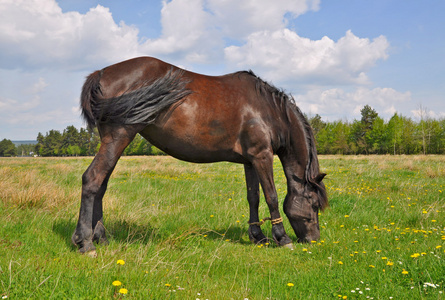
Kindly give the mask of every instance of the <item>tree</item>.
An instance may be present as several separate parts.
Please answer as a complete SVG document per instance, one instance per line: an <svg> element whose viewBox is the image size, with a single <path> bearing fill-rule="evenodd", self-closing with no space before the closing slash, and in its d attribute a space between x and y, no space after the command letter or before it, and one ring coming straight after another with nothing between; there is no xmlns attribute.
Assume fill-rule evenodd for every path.
<svg viewBox="0 0 445 300"><path fill-rule="evenodd" d="M39 155L44 156L57 156L61 155L61 146L63 141L62 136L62 135L59 131L55 130L50 130L43 139L43 141L40 145L40 140L39 142L40 146L39 151ZM38 135L38 139L39 141L39 137Z"/></svg>
<svg viewBox="0 0 445 300"><path fill-rule="evenodd" d="M17 156L17 150L14 144L11 140L6 139L2 139L4 140L0 141L0 156L4 157L8 157Z"/></svg>
<svg viewBox="0 0 445 300"><path fill-rule="evenodd" d="M321 120L321 116L318 114L317 114L313 117L309 118L309 122L311 126L315 137L316 137L321 130L326 126L326 123Z"/></svg>
<svg viewBox="0 0 445 300"><path fill-rule="evenodd" d="M80 155L80 136L78 130L73 126L68 126L63 132L61 148L61 154L64 155L75 156Z"/></svg>
<svg viewBox="0 0 445 300"><path fill-rule="evenodd" d="M137 134L133 141L130 144L124 151L124 155L148 155L152 154L151 144L148 141L138 134Z"/></svg>
<svg viewBox="0 0 445 300"><path fill-rule="evenodd" d="M366 153L367 155L370 151L373 145L372 137L369 133L373 130L374 124L378 116L378 113L368 105L365 105L361 111L361 116L362 114L361 121L361 131L359 135L361 135L357 138L360 139L363 144Z"/></svg>

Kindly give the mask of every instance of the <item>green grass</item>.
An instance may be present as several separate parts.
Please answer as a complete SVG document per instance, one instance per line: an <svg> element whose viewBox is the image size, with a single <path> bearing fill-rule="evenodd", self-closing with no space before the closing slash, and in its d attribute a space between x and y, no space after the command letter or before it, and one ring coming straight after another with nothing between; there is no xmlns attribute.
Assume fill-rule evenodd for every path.
<svg viewBox="0 0 445 300"><path fill-rule="evenodd" d="M10 299L108 299L113 298L146 299L371 299L444 299L445 286L445 156L320 156L321 169L329 175L325 178L331 206L320 215L321 240L312 244L297 244L294 251L270 245L258 246L250 243L247 231L248 207L242 166L226 163L200 165L186 163L167 157L124 157L119 163L111 179L104 199L105 219L110 245L97 247L97 259L79 255L69 241L76 224L80 200L81 176L92 158L22 158L0 159L0 296ZM278 159L275 163L275 179L281 202L286 192L286 184ZM261 199L260 217L269 217L266 205ZM295 240L295 235L285 217L285 227L290 237ZM271 236L270 222L262 226L266 235ZM116 279L122 283L118 288L111 285ZM119 294L120 287L128 290L127 295ZM125 261L124 266L116 263L120 259Z"/></svg>

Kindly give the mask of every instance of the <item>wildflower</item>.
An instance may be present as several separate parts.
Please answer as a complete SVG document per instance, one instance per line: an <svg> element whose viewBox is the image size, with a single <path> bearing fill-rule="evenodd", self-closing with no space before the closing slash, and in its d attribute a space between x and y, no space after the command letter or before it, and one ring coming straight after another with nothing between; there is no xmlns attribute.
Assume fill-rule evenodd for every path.
<svg viewBox="0 0 445 300"><path fill-rule="evenodd" d="M166 287L170 287L172 285L168 283L165 284Z"/></svg>
<svg viewBox="0 0 445 300"><path fill-rule="evenodd" d="M125 261L123 260L117 260L117 264L120 265L124 265L125 263Z"/></svg>
<svg viewBox="0 0 445 300"><path fill-rule="evenodd" d="M349 215L346 215L343 217L348 218L349 218Z"/></svg>
<svg viewBox="0 0 445 300"><path fill-rule="evenodd" d="M292 287L295 285L292 283L287 283L287 286Z"/></svg>
<svg viewBox="0 0 445 300"><path fill-rule="evenodd" d="M380 259L384 260L387 260L387 257L383 257Z"/></svg>
<svg viewBox="0 0 445 300"><path fill-rule="evenodd" d="M113 281L112 285L116 287L121 285L122 283L121 282L116 280L117 281Z"/></svg>
<svg viewBox="0 0 445 300"><path fill-rule="evenodd" d="M369 265L370 268L375 268L375 266L373 265Z"/></svg>
<svg viewBox="0 0 445 300"><path fill-rule="evenodd" d="M309 250L307 248L303 248L302 251L307 252Z"/></svg>
<svg viewBox="0 0 445 300"><path fill-rule="evenodd" d="M407 272L404 268L402 272L403 275L407 275L408 274L408 270Z"/></svg>
<svg viewBox="0 0 445 300"><path fill-rule="evenodd" d="M128 290L124 288L121 288L119 291L120 294L127 294L128 292Z"/></svg>
<svg viewBox="0 0 445 300"><path fill-rule="evenodd" d="M390 261L388 261L387 264L388 266L392 266L394 263Z"/></svg>
<svg viewBox="0 0 445 300"><path fill-rule="evenodd" d="M429 286L435 288L439 285L435 286L437 285L431 283L425 282L424 285L424 287Z"/></svg>
<svg viewBox="0 0 445 300"><path fill-rule="evenodd" d="M343 262L342 261L338 261L338 264L343 265Z"/></svg>
<svg viewBox="0 0 445 300"><path fill-rule="evenodd" d="M439 249L443 246L439 245L435 247L437 248L435 249Z"/></svg>
<svg viewBox="0 0 445 300"><path fill-rule="evenodd" d="M214 216L215 215L210 215L210 218L213 218Z"/></svg>

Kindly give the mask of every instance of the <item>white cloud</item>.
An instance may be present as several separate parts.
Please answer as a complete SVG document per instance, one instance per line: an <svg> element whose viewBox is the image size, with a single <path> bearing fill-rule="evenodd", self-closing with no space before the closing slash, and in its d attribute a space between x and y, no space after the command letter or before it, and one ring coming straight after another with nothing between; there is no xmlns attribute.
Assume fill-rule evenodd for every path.
<svg viewBox="0 0 445 300"><path fill-rule="evenodd" d="M267 0L245 0L241 1L237 0L208 0L206 5L211 12L216 26L221 29L224 35L235 39L244 39L253 32L268 30L278 30L284 28L287 24L285 15L289 14L294 18L311 10L315 11L319 9L319 0L277 0L273 1Z"/></svg>
<svg viewBox="0 0 445 300"><path fill-rule="evenodd" d="M341 117L360 117L360 111L365 105L369 105L378 112L381 117L385 118L390 117L397 111L395 107L411 102L411 92L400 92L390 88L378 88L370 89L363 87L358 87L350 91L346 91L340 88L326 89L328 90L318 89L312 89L305 94L295 96L296 102L303 111L311 115L319 114L321 116L331 120Z"/></svg>
<svg viewBox="0 0 445 300"><path fill-rule="evenodd" d="M116 24L109 9L100 5L83 14L76 12L63 12L55 0L4 0L0 5L1 18L0 23L0 67L9 69L33 67L38 68L54 68L61 67L75 69L88 69L139 55L148 55L185 60L190 63L204 63L223 59L224 38L234 39L247 37L250 33L260 30L277 30L285 27L287 14L295 17L311 9L318 10L319 0L278 0L273 3L267 0L248 0L240 2L235 0L218 1L214 0L180 0L164 1L161 13L162 33L158 39L144 39L139 36L139 30L122 22Z"/></svg>
<svg viewBox="0 0 445 300"><path fill-rule="evenodd" d="M99 5L85 14L81 14L77 12L70 12L64 13L54 0L16 0L12 1L3 1L0 7L2 17L0 21L0 51L3 55L0 59L0 68L7 68L38 67L55 68L62 66L77 69L96 63L110 62L133 56L137 53L138 37L138 30L123 23L116 25L108 8Z"/></svg>
<svg viewBox="0 0 445 300"><path fill-rule="evenodd" d="M366 73L379 59L386 59L389 44L385 37L381 36L371 41L366 38L359 38L350 31L336 42L326 36L316 41L301 37L290 29L283 29L275 31L265 31L252 33L248 38L246 44L242 46L230 46L225 49L226 60L239 68L250 68L258 70L268 78L276 80L288 80L294 82L303 82L315 84L365 84L369 82Z"/></svg>
<svg viewBox="0 0 445 300"><path fill-rule="evenodd" d="M204 4L203 0L175 0L170 2L164 1L161 13L162 33L159 38L146 40L139 48L139 52L154 56L170 57L172 59L179 57L184 58L188 61L201 63L206 62L214 49L223 47L221 35L215 29L210 26L211 22L211 16L208 12L204 11Z"/></svg>

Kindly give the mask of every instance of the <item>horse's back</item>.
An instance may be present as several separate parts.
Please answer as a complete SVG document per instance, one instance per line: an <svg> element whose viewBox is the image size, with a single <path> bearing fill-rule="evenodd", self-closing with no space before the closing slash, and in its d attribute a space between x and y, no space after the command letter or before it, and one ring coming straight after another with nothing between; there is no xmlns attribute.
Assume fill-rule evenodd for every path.
<svg viewBox="0 0 445 300"><path fill-rule="evenodd" d="M138 57L111 65L103 69L100 82L104 98L108 98L117 97L125 93L135 90L152 81L165 75L171 69L177 69L176 67L153 57Z"/></svg>

